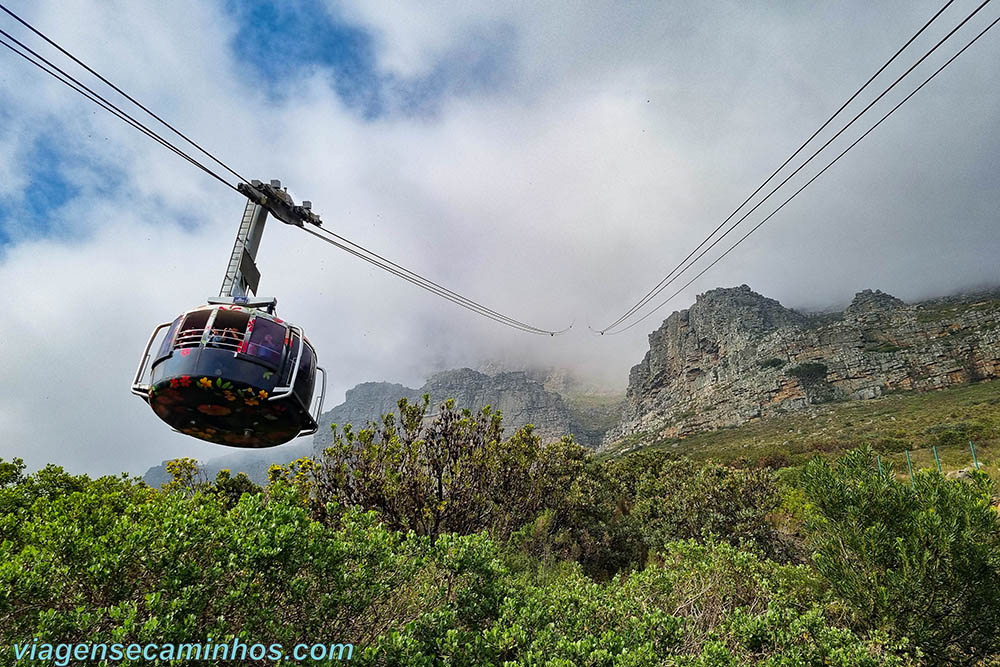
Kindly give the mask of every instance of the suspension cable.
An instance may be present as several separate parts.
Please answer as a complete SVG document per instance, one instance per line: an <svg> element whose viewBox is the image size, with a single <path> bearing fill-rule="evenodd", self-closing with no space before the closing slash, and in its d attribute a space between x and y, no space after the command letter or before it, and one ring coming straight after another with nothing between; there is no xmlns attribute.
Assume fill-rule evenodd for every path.
<svg viewBox="0 0 1000 667"><path fill-rule="evenodd" d="M249 185L249 181L201 146L178 130L172 125L113 83L33 26L5 6L0 2L0 9L89 72L131 102L204 154L238 179Z"/></svg>

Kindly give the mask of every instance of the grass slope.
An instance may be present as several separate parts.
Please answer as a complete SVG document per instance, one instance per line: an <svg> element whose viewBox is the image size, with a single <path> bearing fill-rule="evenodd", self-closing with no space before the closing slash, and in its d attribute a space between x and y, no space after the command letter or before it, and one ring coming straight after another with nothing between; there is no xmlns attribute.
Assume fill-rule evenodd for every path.
<svg viewBox="0 0 1000 667"><path fill-rule="evenodd" d="M894 464L897 473L906 472L905 451L910 449L914 469L935 467L932 446L937 445L943 471L971 468L973 460L967 442L973 440L981 467L995 476L1000 470L1000 379L926 393L897 393L877 399L816 405L804 412L782 415L732 428L721 429L678 439L656 439L648 435L634 435L611 446L604 456L609 458L642 448L665 449L700 460L753 465L761 464L781 467L800 464L816 455L869 445Z"/></svg>

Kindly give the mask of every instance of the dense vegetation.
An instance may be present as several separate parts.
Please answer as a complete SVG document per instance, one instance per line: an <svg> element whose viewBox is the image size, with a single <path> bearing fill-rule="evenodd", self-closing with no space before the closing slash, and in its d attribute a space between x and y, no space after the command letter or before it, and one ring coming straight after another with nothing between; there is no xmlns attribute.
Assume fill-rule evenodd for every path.
<svg viewBox="0 0 1000 667"><path fill-rule="evenodd" d="M193 460L171 461L172 482L159 491L127 476L91 479L51 466L26 476L22 461L0 462L0 644L39 641L183 642L233 639L266 643L351 642L360 663L391 665L986 665L1000 658L1000 533L995 486L984 472L955 481L927 471L902 481L866 447L777 473L767 467L722 465L649 450L602 462L569 439L543 446L528 426L503 439L501 416L487 408L474 414L446 404L430 419L426 403L400 403L400 411L364 428L335 430L334 443L323 456L273 468L266 488L223 471L213 482L201 478Z"/></svg>

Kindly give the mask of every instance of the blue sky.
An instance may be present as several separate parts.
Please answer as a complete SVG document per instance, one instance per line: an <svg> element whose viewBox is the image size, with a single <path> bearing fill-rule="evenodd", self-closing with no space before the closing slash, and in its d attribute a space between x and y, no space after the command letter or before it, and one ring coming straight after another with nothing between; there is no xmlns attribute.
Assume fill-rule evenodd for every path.
<svg viewBox="0 0 1000 667"><path fill-rule="evenodd" d="M472 34L465 44L460 44L426 74L410 79L378 68L375 39L371 32L345 20L332 9L318 2L291 2L269 1L248 3L229 0L225 9L237 20L238 30L231 43L235 56L253 68L253 76L261 76L267 83L270 94L276 96L292 96L302 73L318 69L324 71L340 98L364 119L374 120L386 115L423 116L435 114L445 93L472 95L500 88L509 77L510 56L515 43L515 32L512 26L493 23L488 30Z"/></svg>
<svg viewBox="0 0 1000 667"><path fill-rule="evenodd" d="M490 21L488 30L477 27L455 43L428 71L417 76L402 76L380 68L376 56L376 39L370 31L339 16L337 12L319 2L242 2L226 0L221 8L236 30L228 43L245 85L258 90L262 82L268 100L281 105L296 95L303 79L319 71L348 110L367 123L392 118L433 119L444 99L453 96L471 96L500 92L513 76L511 56L516 43L514 27L498 21ZM0 200L0 249L18 240L73 233L73 229L55 223L57 211L81 192L81 187L73 182L72 172L99 168L105 189L122 180L109 163L95 167L84 152L69 146L62 135L70 130L58 123L54 128L36 135L22 157L27 183L23 189ZM3 103L10 97L0 95L0 128L11 112ZM46 76L21 60L10 65L28 70L32 76ZM148 118L141 119L162 134L164 130ZM149 141L136 132L134 141ZM62 94L68 97L76 95L67 88Z"/></svg>

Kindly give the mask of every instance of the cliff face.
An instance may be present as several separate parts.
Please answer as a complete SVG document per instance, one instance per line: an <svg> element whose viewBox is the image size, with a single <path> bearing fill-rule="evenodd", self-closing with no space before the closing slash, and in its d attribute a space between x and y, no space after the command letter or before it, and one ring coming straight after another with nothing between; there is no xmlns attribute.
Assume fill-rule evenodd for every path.
<svg viewBox="0 0 1000 667"><path fill-rule="evenodd" d="M605 435L605 444L635 433L651 433L661 437L674 437L726 426L734 426L779 412L801 409L810 404L833 400L873 398L894 390L928 390L1000 375L1000 301L994 294L980 298L942 300L910 306L883 292L867 290L858 294L842 314L807 317L743 287L716 289L699 296L691 309L673 313L649 337L650 348L642 362L631 369L621 423Z"/></svg>

